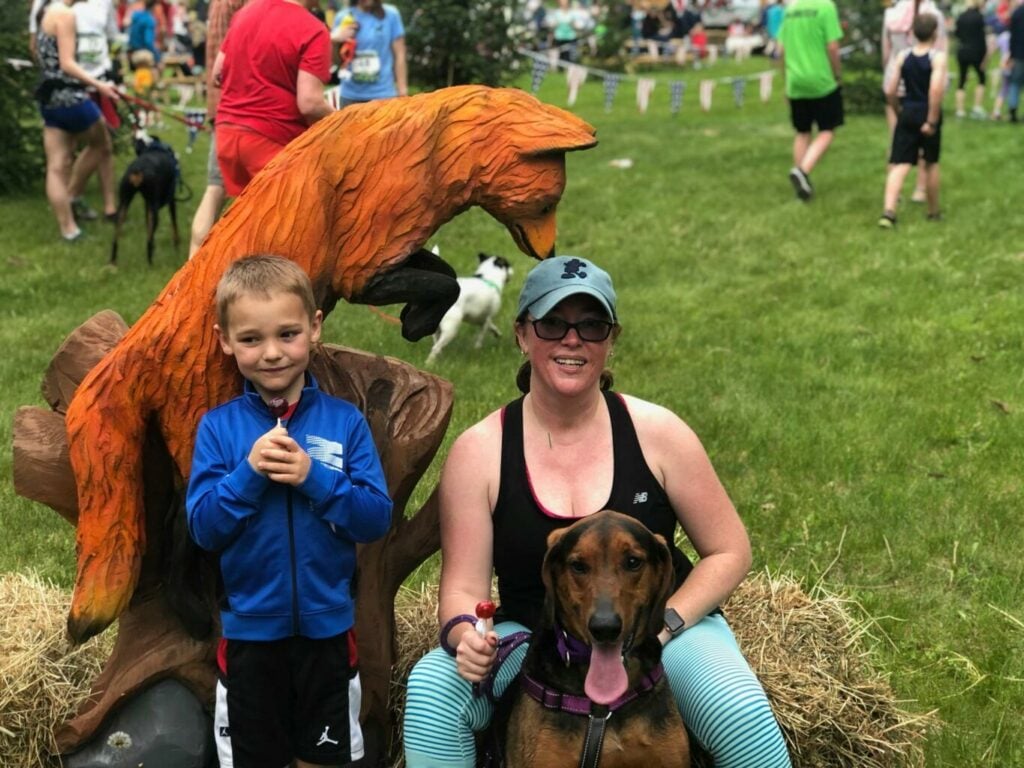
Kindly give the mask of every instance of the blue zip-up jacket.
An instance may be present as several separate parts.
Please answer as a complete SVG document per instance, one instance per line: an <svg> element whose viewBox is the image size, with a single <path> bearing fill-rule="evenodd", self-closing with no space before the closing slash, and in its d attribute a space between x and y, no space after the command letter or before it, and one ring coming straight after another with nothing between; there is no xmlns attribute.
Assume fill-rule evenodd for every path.
<svg viewBox="0 0 1024 768"><path fill-rule="evenodd" d="M356 544L376 540L389 529L392 507L381 465L367 422L355 405L321 392L311 375L287 424L288 433L312 458L309 475L299 487L275 482L250 467L247 457L255 441L277 424L260 395L247 382L244 394L204 414L197 431L186 503L190 535L205 550L219 552L225 592L221 608L222 634L229 639L267 641L298 635L313 638L333 637L349 629L355 620L351 585L356 563Z"/></svg>

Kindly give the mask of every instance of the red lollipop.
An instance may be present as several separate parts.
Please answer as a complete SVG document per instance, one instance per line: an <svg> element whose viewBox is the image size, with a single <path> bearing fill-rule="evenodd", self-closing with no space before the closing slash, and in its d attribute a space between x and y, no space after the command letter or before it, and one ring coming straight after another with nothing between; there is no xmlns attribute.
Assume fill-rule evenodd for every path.
<svg viewBox="0 0 1024 768"><path fill-rule="evenodd" d="M475 625L476 632L483 636L493 629L493 619L496 609L495 603L489 600L479 602L476 606L475 612L478 619Z"/></svg>
<svg viewBox="0 0 1024 768"><path fill-rule="evenodd" d="M270 414L278 419L278 427L282 426L281 419L288 411L288 403L286 399L281 397L274 397L267 403Z"/></svg>

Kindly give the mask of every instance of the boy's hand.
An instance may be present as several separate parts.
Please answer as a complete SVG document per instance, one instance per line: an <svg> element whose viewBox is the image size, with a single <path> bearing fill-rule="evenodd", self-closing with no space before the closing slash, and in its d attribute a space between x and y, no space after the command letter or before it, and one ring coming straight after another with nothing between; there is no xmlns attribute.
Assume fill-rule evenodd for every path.
<svg viewBox="0 0 1024 768"><path fill-rule="evenodd" d="M259 455L257 459L256 468L270 479L276 482L297 486L304 482L308 476L312 460L296 441L288 435L286 429L274 427L254 445L254 451L259 445Z"/></svg>

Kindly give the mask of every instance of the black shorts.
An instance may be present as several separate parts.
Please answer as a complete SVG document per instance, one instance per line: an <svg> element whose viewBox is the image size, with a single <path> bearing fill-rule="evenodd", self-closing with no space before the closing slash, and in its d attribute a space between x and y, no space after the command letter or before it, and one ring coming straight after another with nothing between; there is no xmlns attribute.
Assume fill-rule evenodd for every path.
<svg viewBox="0 0 1024 768"><path fill-rule="evenodd" d="M356 656L350 648L351 632L335 637L315 640L298 636L270 642L228 640L226 651L227 674L218 682L214 730L221 766L232 768L283 768L295 758L316 764L344 765L364 757L363 739L358 719L361 703L359 676L349 661Z"/></svg>
<svg viewBox="0 0 1024 768"><path fill-rule="evenodd" d="M970 68L973 68L977 74L980 86L986 85L986 72L982 65L984 58L984 54L980 57L971 55L965 56L958 53L959 77L959 82L958 89L963 91Z"/></svg>
<svg viewBox="0 0 1024 768"><path fill-rule="evenodd" d="M921 127L925 121L927 111L904 109L900 114L894 130L889 163L894 164L907 164L916 165L921 157L928 163L939 163L941 144L941 118L931 137L921 133Z"/></svg>
<svg viewBox="0 0 1024 768"><path fill-rule="evenodd" d="M809 99L791 99L790 104L792 125L798 133L811 133L812 124L817 124L819 131L830 131L844 124L844 114L841 88L837 87L834 91L824 97Z"/></svg>

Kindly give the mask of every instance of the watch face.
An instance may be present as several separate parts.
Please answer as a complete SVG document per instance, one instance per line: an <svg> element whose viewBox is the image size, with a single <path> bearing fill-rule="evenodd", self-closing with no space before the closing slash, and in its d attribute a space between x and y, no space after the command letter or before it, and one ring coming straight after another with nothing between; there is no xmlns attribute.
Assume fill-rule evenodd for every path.
<svg viewBox="0 0 1024 768"><path fill-rule="evenodd" d="M683 631L685 627L685 622L674 609L668 608L665 612L664 617L665 625L671 635L675 636Z"/></svg>

